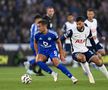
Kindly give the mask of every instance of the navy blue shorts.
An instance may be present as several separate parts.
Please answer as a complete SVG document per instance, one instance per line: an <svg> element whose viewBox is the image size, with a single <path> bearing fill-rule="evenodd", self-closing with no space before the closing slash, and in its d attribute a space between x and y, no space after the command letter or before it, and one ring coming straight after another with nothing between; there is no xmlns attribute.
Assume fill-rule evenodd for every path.
<svg viewBox="0 0 108 90"><path fill-rule="evenodd" d="M98 50L103 49L102 45L99 43L97 43L96 46L86 47L93 52L97 52Z"/></svg>
<svg viewBox="0 0 108 90"><path fill-rule="evenodd" d="M84 54L86 58L86 61L89 62L90 62L90 58L95 55L94 52L93 52L90 50L86 51L88 52L82 53L80 54ZM72 54L73 59L77 61L79 61L77 59L77 55L81 52L76 52Z"/></svg>
<svg viewBox="0 0 108 90"><path fill-rule="evenodd" d="M95 51L97 52L98 50L103 49L102 45L99 43L97 43L95 47Z"/></svg>

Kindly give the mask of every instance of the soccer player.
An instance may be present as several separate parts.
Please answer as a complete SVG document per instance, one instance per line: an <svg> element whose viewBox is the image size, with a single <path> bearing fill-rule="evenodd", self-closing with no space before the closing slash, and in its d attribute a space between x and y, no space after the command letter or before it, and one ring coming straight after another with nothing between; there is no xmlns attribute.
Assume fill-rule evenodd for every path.
<svg viewBox="0 0 108 90"><path fill-rule="evenodd" d="M86 43L86 39L88 39L86 38L91 39L89 40L93 42L91 43L95 45L95 43L92 36L90 28L88 28L88 27L84 25L84 18L82 17L78 17L77 16L76 21L77 26L68 31L68 32L61 37L61 40L65 40L65 39L70 37L72 40L73 53L72 51L73 54L72 55L74 60L75 60L82 63L83 67L84 67L86 72L87 72L90 84L91 83L95 83L95 81L93 77L91 72L90 71L88 64L90 62L94 62L102 73L108 78L108 72L106 68L102 62L102 59L99 58L97 54L96 56L92 51L87 48Z"/></svg>
<svg viewBox="0 0 108 90"><path fill-rule="evenodd" d="M98 56L103 55L105 55L105 51L99 42L97 35L97 33L98 31L101 35L103 37L99 30L99 28L97 24L97 20L94 18L95 14L94 10L91 8L87 10L87 17L88 17L85 21L85 22L87 25L91 30L92 35L96 44L96 45L97 46L93 47L89 40L88 38L87 43L87 47L92 50L94 49L97 54L101 54Z"/></svg>
<svg viewBox="0 0 108 90"><path fill-rule="evenodd" d="M34 56L36 56L36 52L34 48L34 39L35 33L39 30L37 28L37 24L42 18L38 13L34 18L34 22L31 26L30 31L30 46L33 52ZM24 62L25 68L27 69L27 73L30 74L34 74L35 73L37 75L42 76L43 75L40 67L38 71L36 71L35 66L36 66L35 59L36 58L33 59L26 62Z"/></svg>
<svg viewBox="0 0 108 90"><path fill-rule="evenodd" d="M87 39L87 46L90 50L95 52L98 56L99 54L100 59L101 57L101 56L105 55L105 51L101 44L99 42L97 35L98 32L104 40L105 38L101 33L101 32L97 23L97 20L94 18L95 14L94 10L91 8L90 7L87 11L87 17L88 17L85 21L85 23L91 30L92 35L96 44L95 46L92 45L89 39ZM96 68L97 68L93 63L92 65Z"/></svg>
<svg viewBox="0 0 108 90"><path fill-rule="evenodd" d="M72 80L74 84L78 81L67 69L66 67L62 65L59 61L57 47L56 48L56 43L57 43L60 55L60 57L61 61L65 61L62 48L61 42L56 32L53 31L49 29L47 29L47 21L45 20L41 20L40 22L39 20L38 26L39 30L35 35L35 44L34 42L35 46L35 49L37 53L36 60L37 65L45 71L50 74L54 77L54 81L57 81L57 73L56 73L50 69L46 63L43 62L45 61L49 58L50 58L54 65L55 66L59 69L67 76Z"/></svg>
<svg viewBox="0 0 108 90"><path fill-rule="evenodd" d="M50 6L46 8L46 15L42 18L46 20L48 24L47 28L49 29L53 29L53 22L52 24L53 18L55 11L53 7Z"/></svg>
<svg viewBox="0 0 108 90"><path fill-rule="evenodd" d="M67 20L63 26L62 31L64 33L65 33L72 28L76 26L76 22L74 21L74 17L72 13L69 13L67 16ZM71 53L71 48L70 50L71 46L71 39L69 38L65 40L65 44L64 45L66 53L67 52ZM72 61L73 63L72 67L74 68L78 67L78 62L77 62L74 60Z"/></svg>

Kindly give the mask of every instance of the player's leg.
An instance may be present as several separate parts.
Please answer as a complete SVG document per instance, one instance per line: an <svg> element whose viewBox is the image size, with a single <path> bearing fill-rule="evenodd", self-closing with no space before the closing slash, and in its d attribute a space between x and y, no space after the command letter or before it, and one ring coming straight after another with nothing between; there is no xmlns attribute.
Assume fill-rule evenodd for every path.
<svg viewBox="0 0 108 90"><path fill-rule="evenodd" d="M71 48L71 44L69 43L65 43L65 50L68 55L72 55L72 52L70 48ZM73 60L72 61L72 68L77 68L79 66L77 61Z"/></svg>
<svg viewBox="0 0 108 90"><path fill-rule="evenodd" d="M90 84L91 83L95 83L93 76L91 72L88 64L86 60L86 56L84 54L78 53L73 53L73 59L81 63L81 65L84 71L87 72L87 76L88 76Z"/></svg>
<svg viewBox="0 0 108 90"><path fill-rule="evenodd" d="M103 60L102 56L106 55L105 54L105 51L101 44L99 43L94 47L89 48L90 50L95 52L98 56L99 58ZM95 63L91 62L90 64L96 69L98 70L99 69Z"/></svg>
<svg viewBox="0 0 108 90"><path fill-rule="evenodd" d="M34 49L32 49L33 53L33 54L35 57L32 59L26 62L24 62L24 64L28 74L35 74L41 76L45 75L43 74L41 68L39 66L39 70L36 70L36 62L35 62L36 53Z"/></svg>
<svg viewBox="0 0 108 90"><path fill-rule="evenodd" d="M38 66L46 72L52 75L54 79L55 83L57 80L57 73L56 73L50 69L46 63L45 64L45 60L47 60L47 56L46 56L42 54L38 54L36 57L36 62Z"/></svg>
<svg viewBox="0 0 108 90"><path fill-rule="evenodd" d="M98 67L101 72L108 78L108 72L104 64L103 63L102 59L99 58L98 55L94 55L94 57L92 57L91 61L95 63Z"/></svg>
<svg viewBox="0 0 108 90"><path fill-rule="evenodd" d="M98 43L95 47L96 54L100 56L98 57L101 57L105 55L106 53L104 49L100 43Z"/></svg>
<svg viewBox="0 0 108 90"><path fill-rule="evenodd" d="M73 83L75 84L78 80L70 73L66 67L59 62L58 58L58 54L57 50L53 50L55 51L51 51L49 56L51 59L54 65L55 66L59 69L67 76L72 79Z"/></svg>
<svg viewBox="0 0 108 90"><path fill-rule="evenodd" d="M96 53L95 48L92 46L88 46L87 48L94 53ZM98 68L95 63L91 62L89 64L94 68L98 70Z"/></svg>
<svg viewBox="0 0 108 90"><path fill-rule="evenodd" d="M74 84L78 81L70 72L65 66L60 63L59 64L58 58L52 58L52 61L54 65L55 66L59 69L67 76L70 78L72 79L70 80L72 80Z"/></svg>
<svg viewBox="0 0 108 90"><path fill-rule="evenodd" d="M37 71L35 71L37 70L33 71L33 67L32 66L34 65L35 61L35 59L31 59L31 60L24 62L25 69L28 71L25 71L29 74L37 74ZM31 65L32 61L34 61L33 65L32 63Z"/></svg>

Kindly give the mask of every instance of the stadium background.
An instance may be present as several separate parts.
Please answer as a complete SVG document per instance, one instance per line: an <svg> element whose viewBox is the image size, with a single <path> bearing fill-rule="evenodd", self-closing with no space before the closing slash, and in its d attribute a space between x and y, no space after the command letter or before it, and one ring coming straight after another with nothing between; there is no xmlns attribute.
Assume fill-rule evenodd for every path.
<svg viewBox="0 0 108 90"><path fill-rule="evenodd" d="M56 32L60 35L62 26L66 20L66 16L68 12L72 12L74 15L76 17L80 15L87 17L86 16L86 10L90 7L94 8L96 12L96 17L98 21L100 28L101 26L101 31L106 38L106 39L104 42L99 35L100 42L101 41L105 47L107 53L108 55L108 30L107 32L108 26L108 0L0 0L0 65L11 65L18 66L23 63L23 61L27 59L28 58L26 57L31 55L31 51L29 47L30 27L30 26L33 22L33 17L37 12L43 15L44 13L45 15L45 7L49 6L53 6L55 9L55 14L53 19L54 21L54 25ZM107 56L105 56L105 63L108 63L107 60L108 60Z"/></svg>

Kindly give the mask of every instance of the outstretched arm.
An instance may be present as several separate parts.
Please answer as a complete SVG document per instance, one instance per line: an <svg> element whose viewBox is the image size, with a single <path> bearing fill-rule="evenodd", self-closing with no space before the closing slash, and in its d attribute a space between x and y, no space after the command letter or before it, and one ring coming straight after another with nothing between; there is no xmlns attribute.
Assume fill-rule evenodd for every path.
<svg viewBox="0 0 108 90"><path fill-rule="evenodd" d="M59 39L61 39L61 43L62 42L66 39L72 36L73 33L71 29L69 30Z"/></svg>
<svg viewBox="0 0 108 90"><path fill-rule="evenodd" d="M34 47L37 54L38 52L38 47L37 42L38 41L34 40Z"/></svg>
<svg viewBox="0 0 108 90"><path fill-rule="evenodd" d="M65 57L64 52L62 48L62 45L60 39L57 39L56 43L57 41L57 43L60 55L61 62L62 60L64 63L65 60L64 55Z"/></svg>

